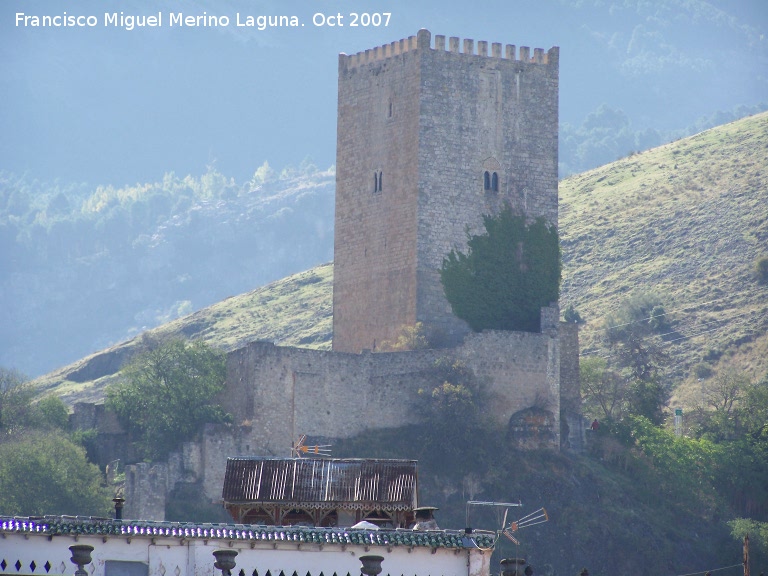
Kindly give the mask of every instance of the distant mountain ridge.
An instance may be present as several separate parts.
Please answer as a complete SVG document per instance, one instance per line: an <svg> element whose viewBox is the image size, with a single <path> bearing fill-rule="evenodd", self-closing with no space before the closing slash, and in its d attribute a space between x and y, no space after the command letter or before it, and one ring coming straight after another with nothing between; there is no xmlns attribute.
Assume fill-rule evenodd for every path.
<svg viewBox="0 0 768 576"><path fill-rule="evenodd" d="M560 182L560 231L565 265L560 307L574 305L587 322L582 329L582 354L594 353L600 337L602 317L635 290L654 291L662 297L676 333L666 341L673 362L667 376L677 383L691 382L690 367L700 362L735 366L758 378L768 370L768 287L758 285L752 269L757 258L768 253L768 182L765 170L768 165L768 114L764 112L566 179ZM150 335L180 334L192 338L199 337L228 351L253 340L266 339L284 345L329 348L332 329L332 265L323 265L218 303L150 331ZM100 401L104 386L112 380L121 362L141 342L138 337L37 379L42 389L59 394L70 404L79 400Z"/></svg>
<svg viewBox="0 0 768 576"><path fill-rule="evenodd" d="M226 298L333 259L333 229L334 169L320 170L309 163L277 175L264 163L249 181L238 185L211 166L201 177L166 175L161 181L118 188L47 185L0 173L0 299L0 364L35 376L72 361L87 351L96 351Z"/></svg>
<svg viewBox="0 0 768 576"><path fill-rule="evenodd" d="M5 113L0 118L2 168L43 178L119 185L137 180L151 182L170 169L185 175L218 158L218 169L241 180L253 169L253 159L267 159L280 168L313 153L319 166L329 166L335 159L337 53L349 54L408 37L425 25L437 34L542 48L562 47L560 118L562 129L560 160L567 175L617 159L618 155L660 144L671 133L693 134L688 128L718 112L764 104L768 86L768 45L765 41L768 13L763 2L716 0L550 0L512 5L502 0L486 1L482 10L467 2L411 2L394 11L388 26L331 28L310 25L318 3L310 0L291 2L291 9L306 25L301 30L229 28L185 32L168 28L149 33L102 26L64 36L33 27L15 26L14 11L28 3L19 0L0 3L0 59L5 73L0 78ZM244 0L181 2L177 0L133 0L130 11L145 12L193 10L230 15L252 12L254 3ZM80 0L78 8L99 13L105 5L97 0ZM361 9L355 1L345 0L337 7L342 13ZM33 118L55 118L57 122L29 121Z"/></svg>
<svg viewBox="0 0 768 576"><path fill-rule="evenodd" d="M307 159L297 167L276 172L265 162L248 181L238 183L211 164L201 176L165 174L160 181L116 187L39 181L0 172L0 298L9 305L0 307L0 364L35 376L223 299L327 261L333 258L334 169L320 170ZM582 151L597 146L608 159L651 144L651 140L636 141L628 136L626 119L605 107L591 119L587 133L562 124L560 130L560 162L565 148Z"/></svg>

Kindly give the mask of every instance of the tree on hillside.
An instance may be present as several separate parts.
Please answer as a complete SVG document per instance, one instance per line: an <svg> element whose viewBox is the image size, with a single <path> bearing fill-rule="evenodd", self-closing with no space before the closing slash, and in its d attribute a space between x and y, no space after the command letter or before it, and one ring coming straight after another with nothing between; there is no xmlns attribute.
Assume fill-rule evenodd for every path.
<svg viewBox="0 0 768 576"><path fill-rule="evenodd" d="M606 360L602 358L593 356L580 360L580 376L581 394L585 404L584 409L586 417L609 421L619 419L627 393L625 380L616 372L608 368Z"/></svg>
<svg viewBox="0 0 768 576"><path fill-rule="evenodd" d="M755 263L755 273L759 284L768 285L768 256L761 256Z"/></svg>
<svg viewBox="0 0 768 576"><path fill-rule="evenodd" d="M50 395L35 401L36 391L29 383L26 377L18 371L0 367L0 441L4 437L16 435L31 429L41 430L58 429L66 429L68 422L68 409L59 397Z"/></svg>
<svg viewBox="0 0 768 576"><path fill-rule="evenodd" d="M225 422L229 419L220 406L214 402L215 396L223 390L226 374L225 355L201 341L189 342L179 339L174 339L159 343L151 343L146 351L138 355L122 371L123 381L110 387L107 391L106 406L117 414L119 420L129 433L143 457L150 459L158 459L164 457L183 442L194 438L205 423Z"/></svg>
<svg viewBox="0 0 768 576"><path fill-rule="evenodd" d="M768 522L762 522L748 518L737 518L728 522L728 525L731 530L731 535L738 543L743 543L745 536L749 536L750 548L750 559L753 567L766 565L768 562ZM754 570L760 574L764 574L764 570Z"/></svg>
<svg viewBox="0 0 768 576"><path fill-rule="evenodd" d="M48 514L89 515L105 516L108 512L112 495L103 485L103 478L97 466L88 462L84 448L76 444L58 432L28 432L0 442L0 515L34 516Z"/></svg>
<svg viewBox="0 0 768 576"><path fill-rule="evenodd" d="M560 248L557 230L541 217L529 224L523 216L514 214L508 204L498 215L484 217L485 234L468 235L466 255L453 249L442 262L441 279L447 299L456 315L467 322L472 330L494 329L536 332L540 330L540 308L558 300L561 276Z"/></svg>
<svg viewBox="0 0 768 576"><path fill-rule="evenodd" d="M668 361L668 356L662 347L661 334L670 330L670 323L658 297L652 294L640 294L633 296L622 302L616 312L607 317L605 323L604 342L617 366L621 369L627 383L626 408L629 413L644 416L657 425L662 423L664 418L663 410L667 403L669 392L661 380L661 370Z"/></svg>
<svg viewBox="0 0 768 576"><path fill-rule="evenodd" d="M705 383L703 389L703 399L705 403L693 412L694 418L690 431L700 439L710 441L724 448L718 468L717 482L719 491L727 497L732 507L740 514L758 518L768 516L768 485L764 480L768 475L768 373L761 382L751 382L746 375L732 370L724 370Z"/></svg>
<svg viewBox="0 0 768 576"><path fill-rule="evenodd" d="M87 462L84 448L67 437L68 410L59 397L51 395L35 401L36 392L20 372L0 367L0 515L78 514L87 515L104 515L109 508L110 496L102 485L102 477L99 468Z"/></svg>
<svg viewBox="0 0 768 576"><path fill-rule="evenodd" d="M746 387L741 405L740 421L746 433L756 440L762 439L768 445L768 371L759 382L749 383Z"/></svg>
<svg viewBox="0 0 768 576"><path fill-rule="evenodd" d="M668 357L662 346L659 335L670 329L670 324L658 297L652 294L640 293L628 298L621 303L616 311L605 319L604 341L620 365L628 370L632 378L645 381L656 379L662 366L666 364Z"/></svg>
<svg viewBox="0 0 768 576"><path fill-rule="evenodd" d="M732 370L726 370L712 378L706 381L702 387L703 396L709 411L707 427L714 433L715 438L720 440L732 437L738 433L736 429L738 425L737 419L738 405L749 383L749 378Z"/></svg>
<svg viewBox="0 0 768 576"><path fill-rule="evenodd" d="M29 419L31 408L31 401L34 396L34 391L26 384L27 378L16 370L0 367L0 434L10 434L24 426Z"/></svg>
<svg viewBox="0 0 768 576"><path fill-rule="evenodd" d="M703 405L697 407L695 412L696 420L695 430L698 436L706 436L717 441L731 440L745 435L757 440L768 432L768 373L760 382L752 382L747 375L731 369L725 369L703 384L702 389Z"/></svg>

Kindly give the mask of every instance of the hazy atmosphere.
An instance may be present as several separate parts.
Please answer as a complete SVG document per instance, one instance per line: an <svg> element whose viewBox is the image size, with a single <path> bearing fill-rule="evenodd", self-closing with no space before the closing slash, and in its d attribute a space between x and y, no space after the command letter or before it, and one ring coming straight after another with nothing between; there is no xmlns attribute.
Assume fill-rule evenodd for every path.
<svg viewBox="0 0 768 576"><path fill-rule="evenodd" d="M266 160L277 169L310 156L320 168L334 164L337 53L353 53L415 34L422 27L432 33L543 48L561 46L560 122L564 125L563 161L577 171L583 168L568 147L571 132L603 126L643 133L636 145L627 141L618 152L625 154L635 147L655 144L653 130L664 136L684 131L716 113L763 104L768 93L768 40L765 36L768 7L758 0L681 1L486 1L481 11L469 2L327 1L203 1L144 0L123 2L9 0L0 9L3 108L0 117L2 169L40 179L119 185L158 180L167 172L199 174L211 162L224 174L242 181ZM103 25L104 12L142 15L175 12L229 16L230 26L133 28ZM18 10L28 15L99 15L99 26L80 28L45 28L15 25ZM314 26L313 15L364 11L391 14L388 25L352 27L349 15L344 27ZM296 15L303 26L260 29L236 25L236 15Z"/></svg>
<svg viewBox="0 0 768 576"><path fill-rule="evenodd" d="M560 45L560 170L562 177L765 108L768 91L768 5L758 1L486 2L481 10L466 2L294 2L196 1L76 2L8 0L0 5L0 52L3 104L0 110L0 242L0 363L34 376L180 314L331 259L333 175L335 156L337 53L353 53L415 34L420 27L442 35L543 48ZM229 26L170 26L170 13L228 17ZM41 27L30 18L62 15L96 17L96 26ZM258 15L295 16L294 26L237 26ZM115 16L143 16L164 14L164 26L128 29L128 21ZM243 217L243 200L257 213L242 223L242 238L216 206ZM389 13L379 26L351 26L351 13ZM264 184L274 193L269 200L241 194ZM299 190L319 182L324 185L310 205ZM288 206L279 191L292 188L302 200ZM253 173L267 161L272 171L260 180ZM174 191L193 190L182 202ZM339 13L344 27L328 25ZM226 274L218 267L223 260L231 263ZM303 175L304 184L288 180Z"/></svg>
<svg viewBox="0 0 768 576"><path fill-rule="evenodd" d="M239 576L358 574L381 574L509 576L511 564L544 576L737 575L768 574L768 2L761 0L447 0L1 0L0 13L0 575L75 570L92 575L228 575L234 551ZM394 50L355 55L408 37Z"/></svg>

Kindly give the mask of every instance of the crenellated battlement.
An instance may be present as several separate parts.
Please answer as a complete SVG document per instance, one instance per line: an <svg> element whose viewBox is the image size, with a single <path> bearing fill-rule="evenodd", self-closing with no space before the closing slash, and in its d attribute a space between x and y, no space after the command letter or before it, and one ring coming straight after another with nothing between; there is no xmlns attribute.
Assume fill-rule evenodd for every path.
<svg viewBox="0 0 768 576"><path fill-rule="evenodd" d="M453 37L447 38L443 35L435 35L433 44L431 31L422 28L416 35L349 55L342 52L339 56L340 65L351 68L375 62L383 61L402 54L420 49L425 49L490 58L500 59L540 65L558 64L559 47L553 47L546 51L541 48L533 48L533 56L529 47L520 45L519 52L516 45L506 44L502 51L502 44L497 42L491 42L489 55L489 42Z"/></svg>
<svg viewBox="0 0 768 576"><path fill-rule="evenodd" d="M506 203L532 219L540 217L557 226L557 182L559 47L544 50L460 37L434 36L424 28L415 35L349 56L339 55L334 281L334 350L355 353L397 340L403 327L421 322L441 345L457 344L470 327L454 315L445 297L439 273L444 258L454 249L466 250L467 230L474 234L482 232L484 215L498 212Z"/></svg>

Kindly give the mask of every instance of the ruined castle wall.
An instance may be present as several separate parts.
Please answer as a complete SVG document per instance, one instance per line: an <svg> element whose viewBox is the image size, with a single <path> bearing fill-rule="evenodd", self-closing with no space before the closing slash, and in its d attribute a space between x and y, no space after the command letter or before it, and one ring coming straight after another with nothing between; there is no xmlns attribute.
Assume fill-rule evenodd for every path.
<svg viewBox="0 0 768 576"><path fill-rule="evenodd" d="M581 402L579 368L579 347L578 324L561 322L559 326L559 335L561 354L560 379L560 394L565 408L574 412L581 412L580 406Z"/></svg>
<svg viewBox="0 0 768 576"><path fill-rule="evenodd" d="M123 495L125 499L124 518L154 520L160 521L165 519L165 509L167 498L174 486L168 479L168 463L151 463L140 462L126 467L126 482Z"/></svg>
<svg viewBox="0 0 768 576"><path fill-rule="evenodd" d="M291 442L301 434L326 438L348 438L369 429L391 428L419 422L418 391L439 385L434 367L438 359L448 357L459 359L471 369L490 396L488 416L500 426L506 426L514 412L535 405L544 406L558 418L559 413L559 352L557 339L545 334L497 331L469 334L464 344L453 349L411 351L407 352L347 354L276 346L267 342L256 342L229 354L227 389L222 398L225 409L231 413L242 438L234 449L241 455L284 456L289 454ZM210 454L215 455L222 450L210 449Z"/></svg>
<svg viewBox="0 0 768 576"><path fill-rule="evenodd" d="M562 416L565 421L561 428L563 434L562 445L577 452L581 451L584 445L585 427L582 412L580 388L579 363L579 349L578 324L561 322L559 328L560 356L560 396Z"/></svg>
<svg viewBox="0 0 768 576"><path fill-rule="evenodd" d="M503 54L501 44L493 43L489 54L488 43L456 38L435 37L434 48L430 48L430 32L421 30L418 37L418 45L427 47L421 51L421 107L419 143L419 204L417 319L444 333L449 342L457 342L467 330L465 323L453 316L438 275L443 259L453 249L466 251L467 230L472 234L484 233L483 215L497 213L507 202L515 210L532 218L541 216L557 227L558 48L546 52L537 48L532 59L528 48L521 46L519 59L515 46L507 45ZM485 172L498 177L497 185L488 190Z"/></svg>
<svg viewBox="0 0 768 576"><path fill-rule="evenodd" d="M538 428L547 427L547 435L527 442L526 446L557 449L559 445L559 396L558 389L560 362L558 339L546 334L494 331L469 334L462 346L453 349L425 350L405 352L348 354L277 346L267 342L255 342L230 353L227 360L227 386L220 399L224 407L235 419L231 426L207 425L200 444L187 444L166 463L128 467L125 511L137 517L160 519L168 494L181 482L200 483L211 502L220 500L227 457L239 456L288 456L293 441L303 434L316 439L348 438L367 430L399 427L420 422L418 389L430 390L440 384L438 372L434 370L436 361L445 357L460 360L470 368L487 395L487 417L501 427L508 430L514 415L533 407L547 412L546 424L537 424Z"/></svg>
<svg viewBox="0 0 768 576"><path fill-rule="evenodd" d="M222 492L227 458L238 456L253 455L250 445L250 439L247 428L229 428L219 425L206 425L202 437L202 442L196 445L199 451L199 464L197 460L193 463L199 466L199 472L192 481L200 481L204 492L209 497L211 502L220 502ZM187 470L192 468L190 460L184 459L189 463Z"/></svg>
<svg viewBox="0 0 768 576"><path fill-rule="evenodd" d="M250 426L249 450L255 454L281 456L289 454L291 442L303 433L325 437L349 437L369 428L397 427L414 421L413 409L419 388L427 385L430 367L441 353L435 350L380 354L367 353L359 354L337 353L275 346L271 343L258 342L229 354L227 390L222 399L226 409L234 415L236 424Z"/></svg>
<svg viewBox="0 0 768 576"><path fill-rule="evenodd" d="M400 326L415 324L416 224L416 193L418 161L419 77L418 53L411 38L353 56L339 55L336 197L335 213L333 350L358 353L363 349L374 349L384 340L395 340Z"/></svg>
<svg viewBox="0 0 768 576"><path fill-rule="evenodd" d="M103 468L114 464L114 460L131 461L136 460L136 453L130 441L128 436L122 428L115 413L106 409L105 405L83 402L77 402L73 408L73 413L69 417L69 427L74 430L98 430L98 442L95 442L89 451L89 458Z"/></svg>
<svg viewBox="0 0 768 576"><path fill-rule="evenodd" d="M555 423L553 433L555 438L549 447L557 449L560 445L557 440L560 402L558 387L559 354L557 340L546 335L520 332L485 331L470 334L463 345L456 349L456 356L472 369L487 395L488 414L497 425L507 427L511 419L517 412L534 406L551 413L551 419Z"/></svg>

